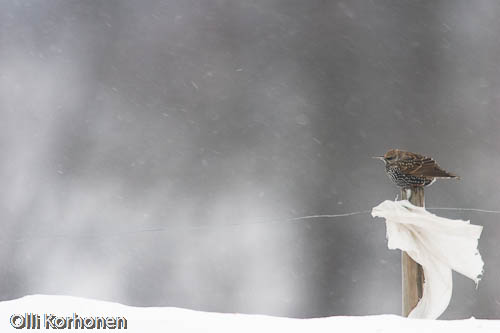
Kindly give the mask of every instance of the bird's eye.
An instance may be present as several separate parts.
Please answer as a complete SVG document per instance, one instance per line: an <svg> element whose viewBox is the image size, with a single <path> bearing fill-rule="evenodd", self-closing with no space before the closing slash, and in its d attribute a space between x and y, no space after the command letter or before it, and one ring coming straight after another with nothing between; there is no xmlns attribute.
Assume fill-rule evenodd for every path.
<svg viewBox="0 0 500 333"><path fill-rule="evenodd" d="M390 156L385 159L390 160L394 159L394 156Z"/></svg>

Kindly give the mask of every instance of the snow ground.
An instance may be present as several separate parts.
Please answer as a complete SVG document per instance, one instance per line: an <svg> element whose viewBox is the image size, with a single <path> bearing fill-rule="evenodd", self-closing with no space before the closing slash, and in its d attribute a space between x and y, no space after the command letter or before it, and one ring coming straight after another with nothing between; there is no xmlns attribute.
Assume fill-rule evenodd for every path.
<svg viewBox="0 0 500 333"><path fill-rule="evenodd" d="M35 332L48 331L44 329L16 329L10 325L10 319L13 314L22 314L29 313L38 314L42 316L47 313L62 317L71 316L75 313L81 317L92 316L107 317L105 316L126 317L128 326L126 330L111 330L130 332L174 332L178 333L189 332L215 332L220 333L249 332L329 332L398 333L402 332L409 333L417 332L462 333L496 333L500 332L500 320L482 320L474 319L447 321L437 320L408 319L393 315L385 315L350 317L346 316L309 319L297 319L275 317L260 315L210 313L170 307L155 307L143 308L127 306L116 303L66 296L34 295L10 301L0 302L0 332L21 332L30 331ZM96 330L66 329L61 331L108 331L102 329Z"/></svg>

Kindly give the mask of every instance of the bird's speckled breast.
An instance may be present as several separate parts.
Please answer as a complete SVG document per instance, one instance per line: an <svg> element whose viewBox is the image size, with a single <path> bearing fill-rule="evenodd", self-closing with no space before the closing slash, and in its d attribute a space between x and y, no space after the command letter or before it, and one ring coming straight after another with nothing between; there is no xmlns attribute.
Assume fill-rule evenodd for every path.
<svg viewBox="0 0 500 333"><path fill-rule="evenodd" d="M402 187L422 186L426 186L431 185L434 181L434 179L405 174L401 172L397 166L388 164L386 167L386 172L388 176L397 186Z"/></svg>

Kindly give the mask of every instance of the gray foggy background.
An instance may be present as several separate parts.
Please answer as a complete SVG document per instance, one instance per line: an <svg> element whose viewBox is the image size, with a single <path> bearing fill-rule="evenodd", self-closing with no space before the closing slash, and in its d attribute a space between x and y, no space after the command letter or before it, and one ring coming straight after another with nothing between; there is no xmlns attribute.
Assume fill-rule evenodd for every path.
<svg viewBox="0 0 500 333"><path fill-rule="evenodd" d="M0 263L0 300L7 300L35 293L76 295L140 306L174 306L211 311L238 312L303 317L400 313L400 252L387 250L384 221L365 214L342 218L287 221L291 217L369 210L386 199L394 199L398 191L385 176L382 163L369 158L392 148L406 149L434 156L442 167L462 176L462 181L441 181L426 190L426 206L500 209L499 195L500 85L500 3L496 1L310 1L296 0L6 1L0 1ZM487 269L477 291L473 282L454 273L454 297L443 318L500 318L499 216L486 213L439 211L441 216L468 219L485 227L479 246Z"/></svg>

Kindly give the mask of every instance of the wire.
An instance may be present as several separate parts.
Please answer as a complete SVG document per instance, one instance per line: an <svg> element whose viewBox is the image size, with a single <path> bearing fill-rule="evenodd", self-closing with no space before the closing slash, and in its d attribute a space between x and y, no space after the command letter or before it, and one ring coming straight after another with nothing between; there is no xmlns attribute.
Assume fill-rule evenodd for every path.
<svg viewBox="0 0 500 333"><path fill-rule="evenodd" d="M427 208L425 209L434 210L444 210L463 211L471 211L487 213L500 214L500 211L492 210L487 210L472 208L465 208L441 207L437 207L435 208Z"/></svg>
<svg viewBox="0 0 500 333"><path fill-rule="evenodd" d="M69 239L97 239L122 236L143 233L149 233L171 231L177 230L180 231L194 230L209 229L213 229L227 227L232 227L258 225L265 225L285 223L297 222L302 220L326 218L332 218L352 216L364 214L367 214L371 211L359 211L340 214L334 214L314 215L297 217L285 219L260 221L245 223L237 223L219 224L192 226L170 226L146 228L137 230L120 231L107 233L99 232L99 233L84 235L86 234L80 234L76 235L70 234L47 235L29 236L16 239L4 240L0 240L0 244L9 242L21 242L34 240Z"/></svg>
<svg viewBox="0 0 500 333"><path fill-rule="evenodd" d="M82 234L75 235L71 234L48 235L34 235L16 239L4 240L0 240L0 244L15 242L21 242L33 240L71 239L105 239L111 237L116 237L144 233L151 233L178 230L183 231L190 230L213 229L219 228L258 225L263 225L278 224L296 222L304 220L321 219L327 219L368 214L372 211L369 210L337 214L328 214L304 216L284 219L250 222L248 223L237 223L191 226L170 226L146 228L137 230L119 231L117 232L89 234L88 235ZM500 214L500 211L471 208L441 207L436 207L434 208L425 208L428 210L440 210L463 211L471 211L485 213ZM320 222L326 222L325 220Z"/></svg>

